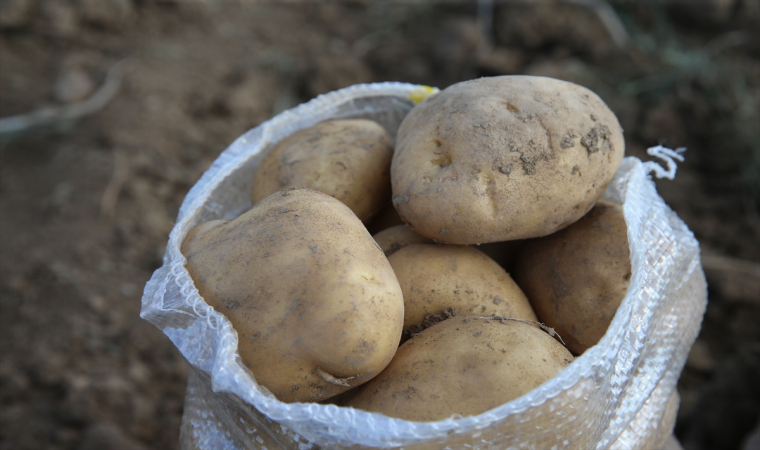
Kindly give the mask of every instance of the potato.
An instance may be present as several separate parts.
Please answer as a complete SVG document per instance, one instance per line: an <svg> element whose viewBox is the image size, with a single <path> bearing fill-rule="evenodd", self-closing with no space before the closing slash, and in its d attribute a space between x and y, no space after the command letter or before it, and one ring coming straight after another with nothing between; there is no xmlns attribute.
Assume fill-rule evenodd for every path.
<svg viewBox="0 0 760 450"><path fill-rule="evenodd" d="M206 225L183 243L182 252L187 258L187 268L204 300L228 318L239 335L238 350L243 362L249 367L258 383L271 391L278 399L288 402L305 402L322 400L369 380L387 365L397 348L403 324L403 301L400 287L393 271L383 253L351 210L336 199L315 191L302 189L283 191L273 194L233 221Z"/></svg>
<svg viewBox="0 0 760 450"><path fill-rule="evenodd" d="M274 192L291 187L309 188L331 195L345 204L363 221L369 221L372 215L390 201L390 163L393 152L393 143L386 131L377 122L361 119L327 121L297 132L282 141L264 157L254 175L252 189L252 199L255 204Z"/></svg>
<svg viewBox="0 0 760 450"><path fill-rule="evenodd" d="M461 314L495 315L536 321L536 317L525 295L505 270L483 253L472 247L447 245L413 244L400 249L388 257L400 283L404 298L404 330L425 321L426 315L440 313L451 307Z"/></svg>
<svg viewBox="0 0 760 450"><path fill-rule="evenodd" d="M384 230L374 236L373 237L383 251L386 257L407 246L413 244L432 243L433 241L420 235L404 224L401 224Z"/></svg>
<svg viewBox="0 0 760 450"><path fill-rule="evenodd" d="M578 222L555 234L526 242L517 259L515 278L528 297L539 319L547 325L554 328L574 354L581 354L600 340L604 335L627 291L631 275L631 266L626 224L621 206L603 199Z"/></svg>
<svg viewBox="0 0 760 450"><path fill-rule="evenodd" d="M411 421L438 421L457 413L464 416L480 414L521 396L553 377L573 361L572 355L560 344L536 326L512 320L490 320L478 319L473 316L458 316L432 326L402 345L387 368L374 379L357 389L356 395L347 402L348 406Z"/></svg>
<svg viewBox="0 0 760 450"><path fill-rule="evenodd" d="M563 228L583 216L602 195L619 166L625 150L622 130L615 116L597 95L581 86L551 78L520 76L504 76L467 81L453 85L421 102L406 116L399 129L391 170L394 204L402 219L420 234L441 242L459 244L476 244L544 236Z"/></svg>

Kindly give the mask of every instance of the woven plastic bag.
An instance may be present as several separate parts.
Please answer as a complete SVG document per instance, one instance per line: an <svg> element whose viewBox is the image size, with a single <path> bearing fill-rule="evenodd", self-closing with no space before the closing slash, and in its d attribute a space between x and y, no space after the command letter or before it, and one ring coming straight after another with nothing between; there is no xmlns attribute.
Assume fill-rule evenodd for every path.
<svg viewBox="0 0 760 450"><path fill-rule="evenodd" d="M162 265L145 286L140 315L163 331L173 342L191 365L180 438L183 449L368 449L372 448L425 449L655 449L665 445L671 436L679 400L675 387L689 350L696 337L706 305L706 285L695 238L682 221L664 203L647 173L673 178L678 153L659 147L649 151L667 162L668 170L653 162L645 163L627 156L604 196L623 205L631 251L632 273L629 290L605 336L558 375L526 395L477 416L451 418L435 422L411 422L334 405L282 403L256 382L237 354L238 336L227 319L204 303L186 269L179 245L193 226L212 219L233 219L252 206L249 194L253 172L261 158L276 143L296 131L328 119L365 118L379 122L394 138L399 125L425 87L395 82L352 86L323 96L285 112L245 133L223 152L186 196L169 239Z"/></svg>

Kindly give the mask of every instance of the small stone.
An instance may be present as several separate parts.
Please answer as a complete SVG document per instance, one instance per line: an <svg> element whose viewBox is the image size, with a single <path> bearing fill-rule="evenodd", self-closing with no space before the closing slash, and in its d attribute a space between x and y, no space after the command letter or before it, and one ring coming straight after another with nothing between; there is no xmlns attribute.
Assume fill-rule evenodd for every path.
<svg viewBox="0 0 760 450"><path fill-rule="evenodd" d="M91 95L95 89L95 84L89 74L81 67L75 66L63 70L59 75L54 84L53 91L54 96L57 101L63 103L72 103L82 101Z"/></svg>

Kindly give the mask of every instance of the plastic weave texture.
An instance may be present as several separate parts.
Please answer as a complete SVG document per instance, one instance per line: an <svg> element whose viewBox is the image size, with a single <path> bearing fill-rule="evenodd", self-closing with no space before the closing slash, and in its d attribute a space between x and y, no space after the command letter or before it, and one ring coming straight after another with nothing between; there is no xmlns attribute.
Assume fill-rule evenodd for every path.
<svg viewBox="0 0 760 450"><path fill-rule="evenodd" d="M424 449L655 449L666 444L671 435L679 400L675 387L688 353L698 333L706 305L706 287L697 240L657 193L649 172L662 176L663 167L627 156L604 196L623 205L631 251L632 275L629 290L604 338L556 376L526 395L477 416L451 418L435 422L412 422L332 405L281 402L257 383L236 352L238 337L228 320L203 302L186 268L179 244L195 225L209 220L234 218L252 206L249 194L254 170L264 153L293 132L328 119L365 118L377 121L395 138L397 128L414 103L409 100L421 86L398 83L383 83L354 86L327 94L281 114L242 135L225 150L186 196L168 242L162 265L145 286L141 316L165 332L191 365L180 438L183 449ZM676 166L666 153L652 153L666 160L672 177Z"/></svg>

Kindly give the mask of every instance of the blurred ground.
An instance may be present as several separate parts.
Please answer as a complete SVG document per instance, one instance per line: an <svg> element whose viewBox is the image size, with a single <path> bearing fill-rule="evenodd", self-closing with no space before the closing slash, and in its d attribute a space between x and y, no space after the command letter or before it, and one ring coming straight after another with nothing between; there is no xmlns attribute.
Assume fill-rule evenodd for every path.
<svg viewBox="0 0 760 450"><path fill-rule="evenodd" d="M617 45L595 11L568 1L486 3L462 2L377 3L366 1L331 3L243 3L215 1L87 0L1 0L0 5L0 117L32 112L44 107L68 105L89 97L114 71L126 69L119 92L95 113L76 121L68 120L0 136L0 449L176 449L187 371L185 363L166 337L138 316L143 285L161 262L163 247L183 197L221 150L249 128L316 95L356 83L391 80L444 86L472 77L505 74L546 75L578 82L598 92L618 115L626 133L628 155L649 159L644 150L655 144L689 148L675 181L658 181L658 190L701 241L711 297L701 333L679 384L682 401L675 432L686 449L737 449L760 424L760 298L758 287L760 248L760 3L755 0L706 0L699 2L613 2L614 14L629 35L627 44Z"/></svg>

